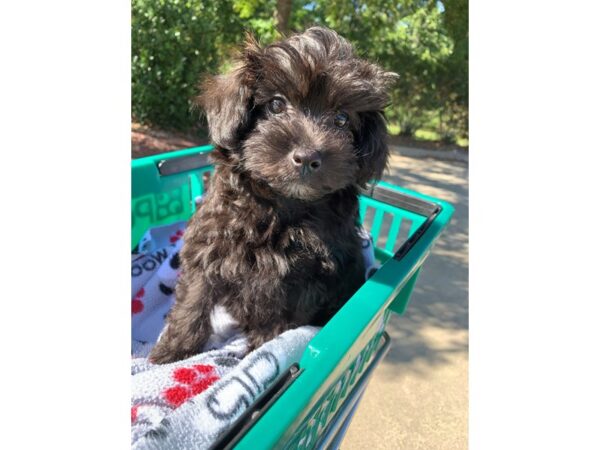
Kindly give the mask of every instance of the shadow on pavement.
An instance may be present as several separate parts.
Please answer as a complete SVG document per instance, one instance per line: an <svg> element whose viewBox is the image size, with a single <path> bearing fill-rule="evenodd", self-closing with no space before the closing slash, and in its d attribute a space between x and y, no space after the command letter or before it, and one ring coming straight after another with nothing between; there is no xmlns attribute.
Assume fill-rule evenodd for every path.
<svg viewBox="0 0 600 450"><path fill-rule="evenodd" d="M455 208L455 213L449 225L443 232L424 265L414 290L406 313L402 316L393 315L387 328L392 340L392 346L380 370L384 376L397 377L399 372L425 372L428 366L446 364L458 353L468 354L468 165L464 163L402 157L396 154L391 159L390 168L384 180L419 192L441 198L452 203Z"/></svg>

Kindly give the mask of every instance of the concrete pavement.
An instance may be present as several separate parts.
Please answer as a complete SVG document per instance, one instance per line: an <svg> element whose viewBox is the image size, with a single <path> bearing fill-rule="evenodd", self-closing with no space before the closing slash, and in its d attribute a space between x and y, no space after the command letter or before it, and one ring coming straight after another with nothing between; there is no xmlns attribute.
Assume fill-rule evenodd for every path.
<svg viewBox="0 0 600 450"><path fill-rule="evenodd" d="M395 184L449 201L456 207L455 214L449 226L443 233L426 262L414 290L407 312L402 316L392 315L387 329L392 339L391 350L374 374L341 447L344 450L362 449L433 450L467 449L468 405L468 164L464 162L402 156L395 150L390 162L390 168L384 179Z"/></svg>

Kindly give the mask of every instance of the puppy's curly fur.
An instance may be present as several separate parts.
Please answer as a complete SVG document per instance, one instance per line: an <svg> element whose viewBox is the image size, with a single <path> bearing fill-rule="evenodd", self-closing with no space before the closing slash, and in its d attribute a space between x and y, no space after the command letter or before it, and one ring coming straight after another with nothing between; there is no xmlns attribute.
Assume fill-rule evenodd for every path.
<svg viewBox="0 0 600 450"><path fill-rule="evenodd" d="M208 78L203 84L199 103L206 112L211 136L215 146L213 154L216 167L209 193L187 227L180 257L182 271L176 290L176 301L167 319L167 326L150 356L154 363L165 363L187 358L202 350L212 333L211 314L217 306L224 308L248 337L250 350L288 329L306 324L324 325L363 283L365 271L360 242L355 229L358 219L358 187L382 175L388 156L386 125L382 111L388 102L387 89L397 76L355 56L350 43L329 29L315 27L262 49L251 37L229 74Z"/></svg>

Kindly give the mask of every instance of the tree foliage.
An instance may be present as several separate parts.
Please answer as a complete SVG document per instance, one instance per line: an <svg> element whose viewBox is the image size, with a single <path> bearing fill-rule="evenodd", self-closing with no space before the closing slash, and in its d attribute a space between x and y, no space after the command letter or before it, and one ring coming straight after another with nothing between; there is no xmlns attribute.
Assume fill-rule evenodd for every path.
<svg viewBox="0 0 600 450"><path fill-rule="evenodd" d="M232 48L243 40L244 30L250 30L265 44L279 38L279 30L300 31L312 25L324 25L332 28L355 44L359 53L400 74L400 78L392 93L392 103L386 112L390 121L399 125L403 133L408 134L423 126L434 127L448 140L468 134L468 0L313 0L228 0L219 2L194 0L133 0L132 21L132 53L133 115L138 120L179 129L189 128L196 120L189 107L200 74L215 71L228 60ZM281 10L291 5L291 14Z"/></svg>
<svg viewBox="0 0 600 450"><path fill-rule="evenodd" d="M132 0L132 112L136 120L173 129L186 129L193 125L194 119L190 111L192 99L195 95L199 75L204 72L216 70L225 56L224 51L228 46L238 41L243 32L244 24L241 18L233 12L233 1L205 2L190 0Z"/></svg>

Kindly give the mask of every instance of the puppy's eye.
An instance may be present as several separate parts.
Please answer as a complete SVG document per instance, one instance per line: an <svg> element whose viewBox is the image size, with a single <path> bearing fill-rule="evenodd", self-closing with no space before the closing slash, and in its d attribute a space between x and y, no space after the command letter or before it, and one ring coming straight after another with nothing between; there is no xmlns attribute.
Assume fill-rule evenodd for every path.
<svg viewBox="0 0 600 450"><path fill-rule="evenodd" d="M348 124L349 118L348 114L347 114L343 112L339 112L334 118L334 124L336 127L343 128Z"/></svg>
<svg viewBox="0 0 600 450"><path fill-rule="evenodd" d="M284 111L286 106L285 102L282 98L278 97L276 97L269 101L268 105L268 109L274 114L278 114Z"/></svg>

